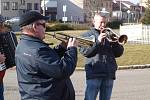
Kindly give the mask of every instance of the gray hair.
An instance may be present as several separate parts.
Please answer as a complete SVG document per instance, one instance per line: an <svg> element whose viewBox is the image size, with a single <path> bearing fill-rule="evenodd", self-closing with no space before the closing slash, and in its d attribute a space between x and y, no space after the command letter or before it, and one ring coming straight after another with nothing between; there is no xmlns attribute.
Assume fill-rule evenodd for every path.
<svg viewBox="0 0 150 100"><path fill-rule="evenodd" d="M21 27L22 32L24 30L26 30L31 31L33 28L33 24L31 24Z"/></svg>

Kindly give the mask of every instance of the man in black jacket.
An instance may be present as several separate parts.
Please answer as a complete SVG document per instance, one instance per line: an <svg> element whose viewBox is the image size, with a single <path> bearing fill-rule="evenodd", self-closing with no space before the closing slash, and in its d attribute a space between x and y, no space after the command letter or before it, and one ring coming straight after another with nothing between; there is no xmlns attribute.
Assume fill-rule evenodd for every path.
<svg viewBox="0 0 150 100"><path fill-rule="evenodd" d="M39 13L34 11L30 11L20 17L20 24L22 31L23 35L21 37L18 45L17 45L15 57L17 74L18 81L20 94L21 94L21 100L75 100L75 94L73 86L69 77L71 76L75 69L77 61L77 42L74 38L70 38L68 42L67 48L63 45L59 45L54 48L50 48L43 40L45 36L45 31L46 27L45 25L47 19L49 19L45 16L43 16Z"/></svg>
<svg viewBox="0 0 150 100"><path fill-rule="evenodd" d="M115 75L117 68L116 60L115 59L116 57L120 57L123 53L124 49L123 46L118 43L118 41L114 42L110 42L107 38L107 35L104 31L103 33L106 23L106 17L104 13L96 13L93 19L93 23L94 27L89 31L83 34L82 33L82 37L90 37L94 36L96 42L90 47L83 47L85 46L80 47L80 51L82 55L86 57L85 67L86 75L86 85L87 85L85 93L85 100L96 100L97 94L100 93L99 98L99 100L110 100L111 95L113 86L114 78L115 80Z"/></svg>

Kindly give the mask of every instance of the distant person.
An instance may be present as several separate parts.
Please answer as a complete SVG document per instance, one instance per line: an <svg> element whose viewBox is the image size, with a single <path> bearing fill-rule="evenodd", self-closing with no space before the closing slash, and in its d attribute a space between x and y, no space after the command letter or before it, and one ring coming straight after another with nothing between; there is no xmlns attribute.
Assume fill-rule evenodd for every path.
<svg viewBox="0 0 150 100"><path fill-rule="evenodd" d="M4 100L4 94L3 96L4 89L3 82L3 78L5 74L5 70L0 70L0 100ZM3 62L4 63L6 58L5 55L0 53L0 65L0 69L4 69L2 68L1 67L3 66Z"/></svg>
<svg viewBox="0 0 150 100"><path fill-rule="evenodd" d="M113 85L114 81L116 78L115 74L117 69L117 64L115 59L116 57L120 57L123 53L124 49L123 46L118 43L118 41L116 42L112 42L108 41L107 36L108 35L104 32L103 32L106 25L106 17L104 13L96 13L93 19L93 26L89 31L82 34L81 36L84 37L89 37L94 36L96 41L91 47L87 47L81 46L79 50L86 58L85 66L86 76L86 84L85 99L83 100L96 100L98 94L99 92L99 100L110 100L112 92Z"/></svg>
<svg viewBox="0 0 150 100"><path fill-rule="evenodd" d="M4 85L3 81L7 67L8 67L10 66L6 66L5 61L7 60L6 55L5 53L4 55L4 49L5 51L4 47L5 49L7 44L3 44L4 41L7 42L7 40L4 40L7 38L4 38L2 34L7 33L10 31L8 27L4 24L5 22L5 18L4 17L0 15L0 100L4 100L4 93L3 95L4 91ZM12 36L16 36L12 33L9 33L14 35Z"/></svg>
<svg viewBox="0 0 150 100"><path fill-rule="evenodd" d="M75 38L70 38L67 45L66 42L63 42L54 48L49 47L49 45L42 40L45 38L46 22L48 18L35 11L29 11L21 16L20 23L20 24L22 31L22 35L20 39L19 43L16 49L16 53L15 57L16 65L17 77L19 86L19 90L21 95L21 100L75 100L75 92L73 86L69 77L71 76L74 71L76 67L77 61L77 44L78 44Z"/></svg>

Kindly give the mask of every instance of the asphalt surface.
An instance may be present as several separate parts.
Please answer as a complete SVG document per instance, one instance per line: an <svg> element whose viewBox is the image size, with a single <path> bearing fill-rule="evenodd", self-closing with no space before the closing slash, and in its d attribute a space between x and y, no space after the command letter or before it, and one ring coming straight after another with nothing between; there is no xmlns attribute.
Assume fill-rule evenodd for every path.
<svg viewBox="0 0 150 100"><path fill-rule="evenodd" d="M150 100L150 68L147 68L143 69L134 69L118 70L117 73L117 78L114 85L112 96L111 100ZM6 75L4 79L5 89L5 94L4 92L5 98L5 100L20 100L20 95L18 91L17 79L16 78L16 73L15 69L11 70L7 70ZM71 77L76 93L76 100L84 100L84 92L86 84L85 83L85 72L83 71L75 71Z"/></svg>

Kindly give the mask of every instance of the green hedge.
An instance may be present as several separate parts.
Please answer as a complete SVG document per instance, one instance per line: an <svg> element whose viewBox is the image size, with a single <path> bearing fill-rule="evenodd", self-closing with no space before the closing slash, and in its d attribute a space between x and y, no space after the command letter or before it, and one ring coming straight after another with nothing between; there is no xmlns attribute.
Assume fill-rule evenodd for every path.
<svg viewBox="0 0 150 100"><path fill-rule="evenodd" d="M57 31L70 30L85 30L89 29L89 26L86 24L79 24L65 23L67 24L63 23L56 23L52 25L51 24L53 23L48 23L46 30L47 31Z"/></svg>
<svg viewBox="0 0 150 100"><path fill-rule="evenodd" d="M106 26L111 28L114 29L119 29L120 25L122 25L124 23L120 20L116 20L114 21L108 22L106 25Z"/></svg>

